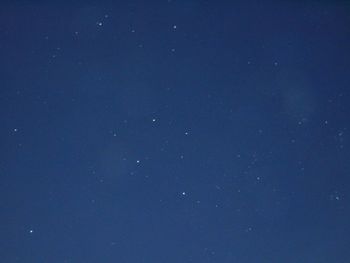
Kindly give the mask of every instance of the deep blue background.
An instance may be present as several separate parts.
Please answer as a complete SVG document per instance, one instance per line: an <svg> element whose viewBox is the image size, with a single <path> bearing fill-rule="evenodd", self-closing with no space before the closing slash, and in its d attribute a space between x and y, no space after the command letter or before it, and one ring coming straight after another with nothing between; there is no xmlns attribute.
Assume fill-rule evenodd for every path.
<svg viewBox="0 0 350 263"><path fill-rule="evenodd" d="M186 1L153 1L75 2L14 1L2 2L0 8L0 261L6 263L16 262L85 263L117 262L134 263L207 263L311 263L350 263L350 208L349 204L350 176L350 97L350 4L345 1Z"/></svg>

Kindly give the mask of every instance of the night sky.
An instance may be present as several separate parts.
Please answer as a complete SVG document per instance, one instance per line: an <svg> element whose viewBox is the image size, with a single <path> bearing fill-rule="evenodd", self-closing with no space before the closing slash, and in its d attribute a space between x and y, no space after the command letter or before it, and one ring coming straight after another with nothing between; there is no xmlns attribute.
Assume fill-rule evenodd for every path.
<svg viewBox="0 0 350 263"><path fill-rule="evenodd" d="M0 262L49 263L339 263L350 263L350 90L350 3L345 1L184 1L177 0L146 1L74 1L1 1L0 9Z"/></svg>

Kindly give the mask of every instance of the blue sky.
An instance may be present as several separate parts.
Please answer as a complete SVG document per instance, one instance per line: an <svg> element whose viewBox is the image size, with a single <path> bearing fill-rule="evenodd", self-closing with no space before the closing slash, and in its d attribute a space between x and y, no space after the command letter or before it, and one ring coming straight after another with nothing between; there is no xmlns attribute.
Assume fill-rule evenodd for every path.
<svg viewBox="0 0 350 263"><path fill-rule="evenodd" d="M2 262L73 262L96 263L105 262L200 263L349 262L349 185L350 181L349 120L350 5L344 1L297 2L285 1L232 1L163 1L65 2L19 1L3 2L0 12L0 121L1 158L0 163L0 253Z"/></svg>

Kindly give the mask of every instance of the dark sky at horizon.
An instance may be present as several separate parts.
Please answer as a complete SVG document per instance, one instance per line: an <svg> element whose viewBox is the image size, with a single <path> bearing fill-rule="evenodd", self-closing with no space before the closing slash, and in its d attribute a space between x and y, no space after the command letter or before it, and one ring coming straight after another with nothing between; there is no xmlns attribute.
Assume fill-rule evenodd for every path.
<svg viewBox="0 0 350 263"><path fill-rule="evenodd" d="M350 4L344 1L186 1L159 1L69 2L63 1L4 1L0 6L0 141L0 262L51 263L99 263L104 262L143 263L311 263L350 263L350 208L349 204L350 172L349 118L350 44Z"/></svg>

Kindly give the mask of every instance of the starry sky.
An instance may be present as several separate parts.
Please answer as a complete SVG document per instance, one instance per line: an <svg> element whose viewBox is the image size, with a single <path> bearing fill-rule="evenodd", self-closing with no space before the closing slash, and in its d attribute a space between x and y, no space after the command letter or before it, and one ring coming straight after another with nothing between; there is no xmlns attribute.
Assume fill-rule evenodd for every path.
<svg viewBox="0 0 350 263"><path fill-rule="evenodd" d="M2 1L0 11L0 180L0 262L51 263L281 263L350 263L350 207L349 203L350 177L350 91L350 4L346 1L250 1L172 0L132 1Z"/></svg>

